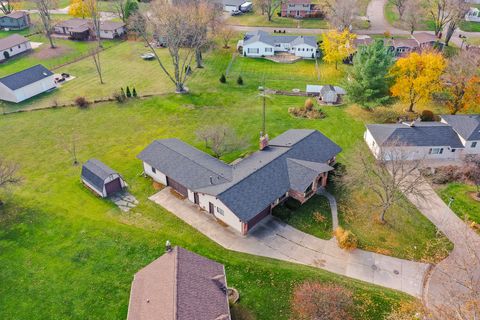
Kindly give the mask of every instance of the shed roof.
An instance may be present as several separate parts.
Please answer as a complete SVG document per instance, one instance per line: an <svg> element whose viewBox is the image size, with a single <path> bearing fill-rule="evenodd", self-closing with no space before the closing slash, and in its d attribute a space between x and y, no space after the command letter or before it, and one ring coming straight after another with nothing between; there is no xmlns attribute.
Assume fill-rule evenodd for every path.
<svg viewBox="0 0 480 320"><path fill-rule="evenodd" d="M223 265L179 247L174 247L172 251L166 253L136 273L132 285L127 320L151 320L155 319L164 320L230 320L230 315L226 287L227 286L225 273Z"/></svg>
<svg viewBox="0 0 480 320"><path fill-rule="evenodd" d="M437 122L415 122L413 127L407 124L371 124L366 126L377 143L384 146L399 144L406 146L431 147L439 147L448 146L454 148L462 148L464 147L458 136L451 126Z"/></svg>
<svg viewBox="0 0 480 320"><path fill-rule="evenodd" d="M36 82L53 75L53 73L47 69L42 65L39 64L29 68L7 76L0 78L0 82L7 87L12 90L16 90L23 87Z"/></svg>
<svg viewBox="0 0 480 320"><path fill-rule="evenodd" d="M18 34L14 34L7 37L0 39L0 51L6 50L15 46L22 44L26 42L29 42L29 40L23 36Z"/></svg>
<svg viewBox="0 0 480 320"><path fill-rule="evenodd" d="M89 159L82 167L81 177L93 186L99 191L102 192L103 190L105 180L112 175L118 175L118 173L100 161L96 159Z"/></svg>
<svg viewBox="0 0 480 320"><path fill-rule="evenodd" d="M468 141L471 140L480 140L480 114L472 114L470 115L442 115L441 118L450 125L451 125L454 130L464 139Z"/></svg>

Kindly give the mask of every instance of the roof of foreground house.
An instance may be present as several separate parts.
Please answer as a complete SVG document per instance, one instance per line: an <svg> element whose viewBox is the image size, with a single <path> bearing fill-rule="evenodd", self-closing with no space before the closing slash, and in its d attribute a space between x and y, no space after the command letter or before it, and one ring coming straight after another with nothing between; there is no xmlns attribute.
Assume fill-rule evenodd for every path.
<svg viewBox="0 0 480 320"><path fill-rule="evenodd" d="M301 44L305 44L317 48L317 42L315 36L302 36L276 35L272 35L267 32L259 30L252 32L247 32L244 38L244 45L253 44L251 43L260 42L273 46L277 43L290 43L293 47Z"/></svg>
<svg viewBox="0 0 480 320"><path fill-rule="evenodd" d="M84 179L100 191L103 191L104 182L108 177L114 174L118 174L118 173L100 161L96 159L89 159L82 167L81 177Z"/></svg>
<svg viewBox="0 0 480 320"><path fill-rule="evenodd" d="M248 221L285 193L291 189L303 192L314 179L311 174L316 173L315 177L333 168L324 165L340 152L341 148L317 130L300 129L291 129L272 140L267 148L256 152L232 165L228 165L217 159L176 139L156 140L140 153L137 157L193 191L213 195L219 199L243 221Z"/></svg>
<svg viewBox="0 0 480 320"><path fill-rule="evenodd" d="M441 118L451 126L463 139L467 140L480 140L480 114L473 114L469 115L442 115Z"/></svg>
<svg viewBox="0 0 480 320"><path fill-rule="evenodd" d="M18 34L14 34L7 37L0 39L0 51L6 50L15 46L22 44L26 42L29 42L29 40L23 36Z"/></svg>
<svg viewBox="0 0 480 320"><path fill-rule="evenodd" d="M225 273L223 265L177 246L154 261L136 273L132 283L127 320L192 320L230 320L230 315L226 287L227 286Z"/></svg>
<svg viewBox="0 0 480 320"><path fill-rule="evenodd" d="M0 78L0 82L7 87L12 90L16 90L23 87L41 80L54 74L42 65L39 64L13 74Z"/></svg>
<svg viewBox="0 0 480 320"><path fill-rule="evenodd" d="M434 147L449 146L453 148L462 148L464 147L458 136L451 126L438 122L425 122L415 121L413 125L401 123L395 124L371 124L366 126L377 143L384 146L393 145L428 147Z"/></svg>

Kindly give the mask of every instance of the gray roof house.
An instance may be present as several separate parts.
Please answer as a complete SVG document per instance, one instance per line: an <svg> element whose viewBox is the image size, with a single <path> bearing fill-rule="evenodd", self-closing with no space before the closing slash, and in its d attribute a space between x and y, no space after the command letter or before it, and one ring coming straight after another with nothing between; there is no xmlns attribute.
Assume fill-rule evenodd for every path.
<svg viewBox="0 0 480 320"><path fill-rule="evenodd" d="M441 115L441 121L451 126L455 131L458 135L460 139L465 147L465 152L468 154L480 154L480 114L469 114L465 115Z"/></svg>
<svg viewBox="0 0 480 320"><path fill-rule="evenodd" d="M13 74L0 78L0 100L8 101L17 103L39 94L57 88L54 79L54 74L42 65L36 65L29 68Z"/></svg>
<svg viewBox="0 0 480 320"><path fill-rule="evenodd" d="M29 13L25 11L15 11L6 15L0 16L0 28L5 29L15 30L19 30L24 29L29 27L31 23Z"/></svg>
<svg viewBox="0 0 480 320"><path fill-rule="evenodd" d="M177 320L231 320L227 291L227 283L224 266L216 262L177 246L172 249L136 273L132 282L127 320L150 320L154 319Z"/></svg>
<svg viewBox="0 0 480 320"><path fill-rule="evenodd" d="M21 53L28 51L32 49L30 42L27 38L18 34L14 34L7 37L0 39L0 61L2 61L10 58Z"/></svg>
<svg viewBox="0 0 480 320"><path fill-rule="evenodd" d="M122 191L127 185L120 175L117 172L110 168L100 161L96 159L90 159L82 166L81 179L85 186L86 186L101 197L105 198L118 192Z"/></svg>
<svg viewBox="0 0 480 320"><path fill-rule="evenodd" d="M424 159L455 160L460 158L463 154L464 145L455 130L450 125L439 122L427 122L415 121L410 123L384 124L374 124L366 125L367 129L364 136L365 140L377 159L390 160L394 154L403 158L411 160ZM401 156L397 151L402 150Z"/></svg>
<svg viewBox="0 0 480 320"><path fill-rule="evenodd" d="M272 208L288 197L292 197L303 203L313 195L318 188L326 185L328 174L341 148L318 131L314 130L292 129L271 140L266 147L231 165L225 163L177 139L155 140L137 156L144 162L144 173L158 182L171 187L239 232L245 234L257 223L270 214Z"/></svg>

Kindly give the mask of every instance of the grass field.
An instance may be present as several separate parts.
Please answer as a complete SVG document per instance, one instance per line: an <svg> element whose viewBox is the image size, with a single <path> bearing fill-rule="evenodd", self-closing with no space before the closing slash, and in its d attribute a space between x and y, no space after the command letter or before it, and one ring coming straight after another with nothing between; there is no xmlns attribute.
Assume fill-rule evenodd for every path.
<svg viewBox="0 0 480 320"><path fill-rule="evenodd" d="M460 23L459 29L466 32L480 32L480 23L478 22L474 22L462 20Z"/></svg>
<svg viewBox="0 0 480 320"><path fill-rule="evenodd" d="M477 191L474 186L465 184L457 183L451 183L446 186L439 189L438 191L443 200L448 204L451 197L455 198L451 205L451 209L462 219L466 219L475 223L480 224L480 202L473 199L472 194Z"/></svg>
<svg viewBox="0 0 480 320"><path fill-rule="evenodd" d="M231 16L225 21L229 24L233 25L250 26L266 27L289 28L311 28L328 29L328 22L323 19L298 19L283 17L279 17L276 13L272 17L272 21L268 21L267 17L259 12L255 11L238 16Z"/></svg>
<svg viewBox="0 0 480 320"><path fill-rule="evenodd" d="M397 28L403 29L407 29L400 19L400 17L398 11L392 1L388 1L385 6L384 11L385 17L388 22L393 26ZM434 31L434 26L433 21L432 21L428 18L425 15L425 18L421 24L417 27L417 30L425 30Z"/></svg>

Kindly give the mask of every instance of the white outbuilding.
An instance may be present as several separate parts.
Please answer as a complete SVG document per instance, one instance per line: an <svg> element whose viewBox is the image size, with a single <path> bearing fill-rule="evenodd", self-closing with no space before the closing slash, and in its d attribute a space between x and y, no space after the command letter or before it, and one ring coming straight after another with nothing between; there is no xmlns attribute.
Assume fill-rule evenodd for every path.
<svg viewBox="0 0 480 320"><path fill-rule="evenodd" d="M14 34L7 37L0 39L0 61L6 60L14 56L32 49L30 42L27 38L18 34Z"/></svg>
<svg viewBox="0 0 480 320"><path fill-rule="evenodd" d="M16 73L0 78L0 100L18 103L37 95L54 89L56 86L54 79L54 74L43 66L39 64Z"/></svg>

